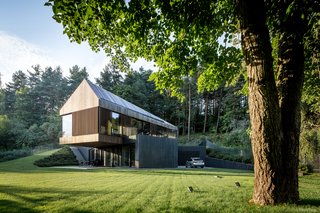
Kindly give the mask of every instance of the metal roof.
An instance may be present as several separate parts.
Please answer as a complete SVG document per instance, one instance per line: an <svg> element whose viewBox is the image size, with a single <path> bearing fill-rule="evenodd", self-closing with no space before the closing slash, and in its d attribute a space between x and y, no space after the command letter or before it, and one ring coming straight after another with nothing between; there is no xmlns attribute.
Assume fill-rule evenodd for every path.
<svg viewBox="0 0 320 213"><path fill-rule="evenodd" d="M168 128L172 130L177 130L177 127L156 116L137 106L112 93L94 84L90 81L86 80L96 95L99 99L99 105L104 108L123 114L134 118L152 123L164 127Z"/></svg>

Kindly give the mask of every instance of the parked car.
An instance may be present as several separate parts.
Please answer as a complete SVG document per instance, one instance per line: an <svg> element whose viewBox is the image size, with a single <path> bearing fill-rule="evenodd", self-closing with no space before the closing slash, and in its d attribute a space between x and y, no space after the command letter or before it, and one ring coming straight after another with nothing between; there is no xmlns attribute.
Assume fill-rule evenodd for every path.
<svg viewBox="0 0 320 213"><path fill-rule="evenodd" d="M199 167L204 168L205 164L203 160L198 157L192 157L187 161L186 162L186 168L190 167L191 168L195 168Z"/></svg>

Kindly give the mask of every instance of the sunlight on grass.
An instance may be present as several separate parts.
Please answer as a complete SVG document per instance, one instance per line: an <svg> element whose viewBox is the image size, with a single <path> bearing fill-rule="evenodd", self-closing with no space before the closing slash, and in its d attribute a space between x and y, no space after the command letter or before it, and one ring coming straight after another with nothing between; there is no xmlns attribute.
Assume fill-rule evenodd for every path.
<svg viewBox="0 0 320 213"><path fill-rule="evenodd" d="M236 170L210 169L137 169L110 168L91 170L60 169L54 168L39 168L32 165L33 161L44 156L35 155L30 157L7 162L0 164L0 212L318 212L320 207L320 178L319 174L301 177L300 182L302 205L284 205L273 207L259 207L248 204L253 189L253 174ZM241 187L237 189L233 183L237 181L241 183ZM194 187L194 192L190 193L187 189L188 185ZM44 155L52 154L48 152Z"/></svg>

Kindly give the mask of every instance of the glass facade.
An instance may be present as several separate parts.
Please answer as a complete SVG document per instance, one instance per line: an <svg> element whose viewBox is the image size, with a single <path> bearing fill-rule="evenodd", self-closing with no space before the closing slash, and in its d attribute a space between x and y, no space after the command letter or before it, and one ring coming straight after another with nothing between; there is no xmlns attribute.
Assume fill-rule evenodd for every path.
<svg viewBox="0 0 320 213"><path fill-rule="evenodd" d="M65 136L72 136L72 114L70 114L62 116L62 135Z"/></svg>
<svg viewBox="0 0 320 213"><path fill-rule="evenodd" d="M95 148L89 149L89 162L87 162L91 165L100 166L115 167L122 166L126 166L130 167L135 166L135 149L134 145L128 145L124 146L115 146L107 148L101 148L103 149Z"/></svg>
<svg viewBox="0 0 320 213"><path fill-rule="evenodd" d="M99 117L100 125L100 134L112 135L121 136L125 136L131 139L135 139L137 134L151 135L152 136L163 137L176 138L177 134L175 130L168 129L164 127L158 125L143 121L124 115L111 111L106 109L100 108L100 119Z"/></svg>
<svg viewBox="0 0 320 213"><path fill-rule="evenodd" d="M135 139L137 134L143 132L142 126L143 124L143 122L133 118L127 117L129 116L121 115L122 127L123 131L123 135L128 137L131 139Z"/></svg>

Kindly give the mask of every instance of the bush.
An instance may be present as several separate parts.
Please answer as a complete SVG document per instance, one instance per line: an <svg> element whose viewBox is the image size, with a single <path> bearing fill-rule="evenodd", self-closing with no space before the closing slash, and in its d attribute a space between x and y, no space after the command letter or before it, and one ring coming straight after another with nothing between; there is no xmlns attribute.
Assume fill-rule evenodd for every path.
<svg viewBox="0 0 320 213"><path fill-rule="evenodd" d="M207 148L207 150L206 151L208 156L211 157L219 159L234 161L239 162L243 162L249 164L250 164L253 162L251 157L253 156L246 154L246 156L242 156L240 155L241 149L238 148L224 147L216 145L215 144L213 148ZM244 154L244 151L243 152Z"/></svg>
<svg viewBox="0 0 320 213"><path fill-rule="evenodd" d="M0 162L2 162L16 159L28 156L32 154L32 153L31 149L29 149L25 148L27 149L12 150L8 151L4 151L0 152Z"/></svg>
<svg viewBox="0 0 320 213"><path fill-rule="evenodd" d="M72 165L79 165L78 161L77 161L75 156L69 147L66 146L49 156L42 159L38 160L34 162L34 165L41 167L61 166Z"/></svg>
<svg viewBox="0 0 320 213"><path fill-rule="evenodd" d="M302 172L304 174L308 174L313 173L313 166L310 164L302 164L300 165L299 166L299 172Z"/></svg>

